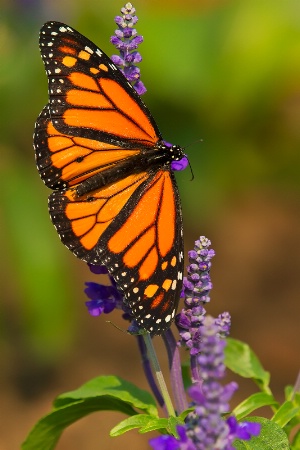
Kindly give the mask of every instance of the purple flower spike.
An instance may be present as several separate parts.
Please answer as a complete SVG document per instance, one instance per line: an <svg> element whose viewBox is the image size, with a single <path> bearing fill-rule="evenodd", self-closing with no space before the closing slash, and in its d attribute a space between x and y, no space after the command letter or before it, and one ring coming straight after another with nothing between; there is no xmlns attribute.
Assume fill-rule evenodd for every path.
<svg viewBox="0 0 300 450"><path fill-rule="evenodd" d="M212 287L209 271L211 266L211 260L214 255L214 250L210 249L211 242L205 237L201 236L199 240L195 242L194 250L188 252L190 265L187 267L188 276L183 279L183 292L185 307L176 318L176 322L181 338L180 345L185 346L190 349L191 356L194 356L201 351L201 343L199 339L199 328L203 323L205 312L203 305L210 301L209 292Z"/></svg>
<svg viewBox="0 0 300 450"><path fill-rule="evenodd" d="M220 335L220 328L222 331L222 320L228 317L226 313L215 320L212 316L203 317L197 333L200 344L201 352L197 355L197 359L202 380L192 385L188 391L194 410L187 415L184 426L177 426L178 439L172 436L164 435L149 441L151 447L156 450L234 450L233 443L235 439L248 440L260 433L260 424L249 422L238 423L234 416L224 419L223 415L229 411L229 402L238 386L234 381L223 386L220 381L225 376L224 353L225 341Z"/></svg>
<svg viewBox="0 0 300 450"><path fill-rule="evenodd" d="M186 422L187 436L192 440L198 450L207 450L224 449L229 450L232 446L228 447L230 429L227 423L223 420L222 415L229 410L228 402L235 391L237 387L236 383L230 383L223 387L218 381L225 376L224 355L224 351L225 341L220 338L219 333L219 328L212 317L208 316L203 320L203 324L199 330L199 336L201 343L201 354L197 356L202 381L193 385L188 392L193 401L196 409L186 417Z"/></svg>
<svg viewBox="0 0 300 450"><path fill-rule="evenodd" d="M137 32L134 26L138 20L137 16L135 14L135 9L129 1L121 10L122 16L115 17L115 22L119 28L115 31L115 35L111 37L111 42L119 51L121 55L112 55L111 59L135 89L138 94L141 95L145 93L146 89L144 85L140 80L140 71L136 64L142 61L141 55L136 50L143 41L143 37L137 34Z"/></svg>

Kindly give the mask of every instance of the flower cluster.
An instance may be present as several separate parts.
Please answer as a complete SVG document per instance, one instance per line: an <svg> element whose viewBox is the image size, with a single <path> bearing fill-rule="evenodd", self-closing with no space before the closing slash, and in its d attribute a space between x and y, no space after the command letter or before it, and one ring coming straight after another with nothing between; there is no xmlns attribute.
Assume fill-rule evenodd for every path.
<svg viewBox="0 0 300 450"><path fill-rule="evenodd" d="M195 447L202 450L231 448L227 446L230 429L221 416L230 410L228 403L237 387L237 383L230 383L226 386L222 386L219 381L225 376L224 355L224 349L226 342L219 337L219 328L212 317L206 316L201 327L201 352L197 357L201 379L190 388L188 392L195 405L195 410L187 416L186 420L187 434L197 446Z"/></svg>
<svg viewBox="0 0 300 450"><path fill-rule="evenodd" d="M197 355L200 351L200 328L203 323L206 311L202 305L210 301L209 293L212 287L210 276L211 260L215 254L214 250L210 248L211 243L206 237L202 236L195 243L194 249L188 252L190 266L187 267L187 277L184 277L182 294L184 301L185 308L176 316L176 322L180 335L180 345L187 347L190 351L191 356Z"/></svg>
<svg viewBox="0 0 300 450"><path fill-rule="evenodd" d="M237 438L248 440L254 435L258 435L260 431L260 424L245 422L239 424L233 416L224 421L223 414L229 411L229 401L237 388L237 384L233 382L224 386L218 381L225 376L224 353L224 347L226 343L220 336L220 327L212 317L208 316L203 319L200 330L201 338L201 352L197 357L201 379L189 388L188 393L192 400L194 410L186 416L185 426L177 427L178 439L173 436L162 436L150 440L150 444L154 450L234 450L232 443Z"/></svg>
<svg viewBox="0 0 300 450"><path fill-rule="evenodd" d="M137 31L134 27L138 19L135 13L135 9L131 3L127 3L121 10L122 16L116 16L115 21L119 28L115 31L115 35L111 37L111 42L119 51L121 55L114 55L110 58L114 63L119 68L126 78L133 86L138 94L141 95L145 93L146 89L144 85L140 80L140 69L135 65L143 60L140 54L136 49L143 41L143 37L137 34Z"/></svg>
<svg viewBox="0 0 300 450"><path fill-rule="evenodd" d="M211 258L216 254L210 247L211 243L208 239L202 236L195 244L194 250L189 252L188 276L183 281L183 294L185 307L176 318L176 323L180 333L180 339L179 344L189 349L191 358L191 371L193 384L188 391L194 410L186 416L185 425L177 428L178 439L172 436L162 436L151 440L150 443L154 450L212 450L216 449L233 450L232 442L237 438L248 440L254 435L258 435L260 431L260 424L246 422L238 423L235 417L231 416L225 421L223 415L229 411L229 402L238 385L234 382L223 385L219 382L225 376L224 349L226 342L223 338L229 335L231 321L230 314L226 312L219 315L217 319L205 315L206 311L202 305L210 300L209 295L212 285L209 272L211 267Z"/></svg>

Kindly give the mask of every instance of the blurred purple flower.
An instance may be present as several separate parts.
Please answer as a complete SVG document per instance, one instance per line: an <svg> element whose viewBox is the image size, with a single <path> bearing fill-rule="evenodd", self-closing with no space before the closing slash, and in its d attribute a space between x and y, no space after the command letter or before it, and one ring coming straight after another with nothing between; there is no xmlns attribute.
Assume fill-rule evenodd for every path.
<svg viewBox="0 0 300 450"><path fill-rule="evenodd" d="M247 422L238 423L235 417L230 417L225 420L222 416L229 411L229 402L238 385L234 381L224 386L219 382L225 376L224 354L225 340L220 337L220 327L214 318L206 316L199 330L201 346L201 351L197 357L202 380L192 385L188 391L195 409L185 418L185 425L177 427L178 437L164 435L148 441L154 450L234 450L233 443L235 439L249 440L253 436L257 436L260 431L260 424Z"/></svg>
<svg viewBox="0 0 300 450"><path fill-rule="evenodd" d="M88 309L89 313L93 316L98 316L104 313L106 314L111 312L115 309L122 309L123 301L122 296L118 290L114 285L104 285L93 282L87 282L85 292L90 300L85 303Z"/></svg>
<svg viewBox="0 0 300 450"><path fill-rule="evenodd" d="M231 324L231 317L229 313L227 312L223 312L215 319L215 323L219 328L219 332L222 337L226 337L229 335Z"/></svg>
<svg viewBox="0 0 300 450"><path fill-rule="evenodd" d="M195 406L195 410L186 417L186 434L192 441L198 450L216 450L214 449L234 450L232 443L237 438L244 440L248 440L254 435L258 435L260 431L260 424L246 422L238 423L235 417L230 417L226 420L223 419L223 414L229 411L229 402L233 394L236 390L238 386L234 381L224 386L219 381L225 376L224 353L224 348L227 342L220 337L220 328L215 319L209 316L204 319L200 330L201 352L197 357L200 372L202 381L195 384L188 390L188 392Z"/></svg>
<svg viewBox="0 0 300 450"><path fill-rule="evenodd" d="M137 333L138 328L124 300L123 294L121 292L118 288L117 284L112 276L108 272L106 266L102 265L96 265L88 264L89 267L92 273L99 275L107 275L109 279L110 283L109 285L92 282L86 282L86 288L84 292L90 300L85 303L91 316L98 316L102 314L107 314L111 312L115 309L123 310L123 319L132 322L128 330L131 333Z"/></svg>
<svg viewBox="0 0 300 450"><path fill-rule="evenodd" d="M174 436L168 435L163 435L153 439L149 440L149 443L154 450L197 450L197 448L192 441L188 437L184 426L177 426L177 430L179 438L177 440Z"/></svg>
<svg viewBox="0 0 300 450"><path fill-rule="evenodd" d="M202 325L199 330L201 346L201 352L197 357L199 370L202 381L194 384L188 391L189 394L195 405L195 410L187 416L186 421L187 434L195 444L197 449L204 450L223 449L227 449L229 431L229 427L223 419L222 414L229 411L229 400L237 388L237 383L230 383L223 387L218 381L224 377L225 372L224 359L224 349L226 342L219 335L219 328L212 317L208 316L203 320Z"/></svg>
<svg viewBox="0 0 300 450"><path fill-rule="evenodd" d="M229 426L230 431L229 436L232 440L237 439L246 440L250 440L252 436L257 436L260 434L261 426L259 423L251 422L244 422L238 423L235 417L231 416L226 420L228 426Z"/></svg>

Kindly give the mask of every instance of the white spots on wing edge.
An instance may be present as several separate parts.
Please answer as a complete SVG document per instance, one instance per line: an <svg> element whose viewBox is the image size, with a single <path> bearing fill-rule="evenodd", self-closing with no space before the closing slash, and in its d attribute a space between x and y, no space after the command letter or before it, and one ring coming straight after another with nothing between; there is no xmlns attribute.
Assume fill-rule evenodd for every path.
<svg viewBox="0 0 300 450"><path fill-rule="evenodd" d="M90 47L86 46L85 45L85 50L91 54L95 53L94 52Z"/></svg>

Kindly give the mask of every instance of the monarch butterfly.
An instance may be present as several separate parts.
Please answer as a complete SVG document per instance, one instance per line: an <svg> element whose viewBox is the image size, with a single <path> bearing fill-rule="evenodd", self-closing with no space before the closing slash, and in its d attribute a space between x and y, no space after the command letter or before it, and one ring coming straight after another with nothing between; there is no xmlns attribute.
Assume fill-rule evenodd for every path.
<svg viewBox="0 0 300 450"><path fill-rule="evenodd" d="M50 100L38 117L35 128L34 143L38 171L45 184L54 191L49 197L49 208L50 216L62 242L79 258L91 264L106 266L124 294L125 301L139 325L152 334L160 334L169 327L175 315L182 285L183 259L183 237L181 208L178 190L171 167L171 162L186 159L182 148L168 144L164 141L150 112L134 89L106 54L83 35L63 23L46 22L40 31L40 48L48 79Z"/></svg>

